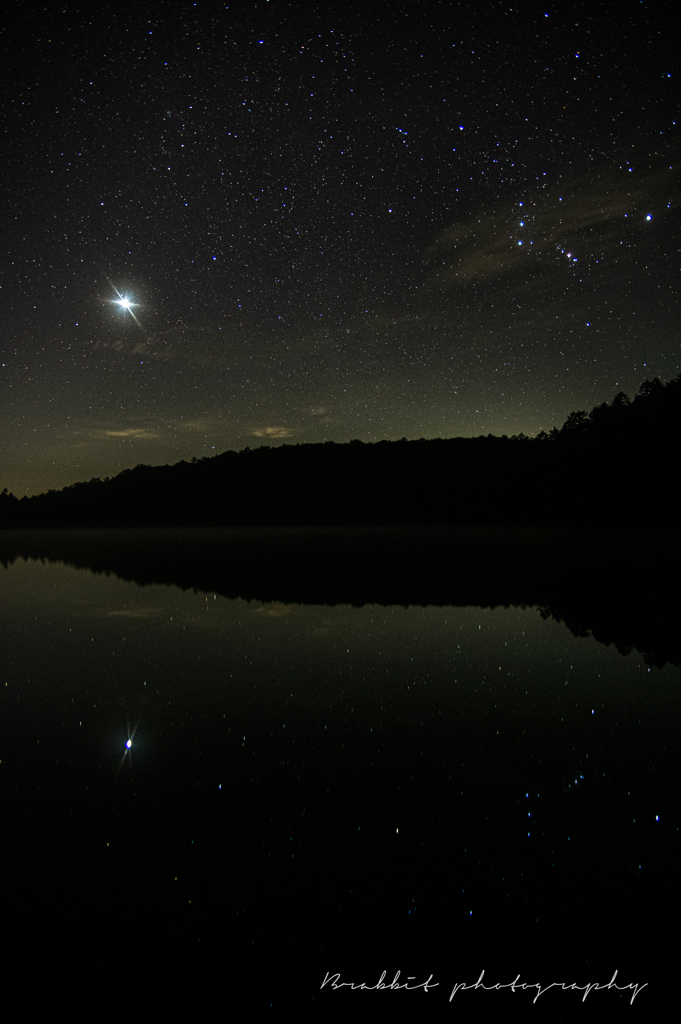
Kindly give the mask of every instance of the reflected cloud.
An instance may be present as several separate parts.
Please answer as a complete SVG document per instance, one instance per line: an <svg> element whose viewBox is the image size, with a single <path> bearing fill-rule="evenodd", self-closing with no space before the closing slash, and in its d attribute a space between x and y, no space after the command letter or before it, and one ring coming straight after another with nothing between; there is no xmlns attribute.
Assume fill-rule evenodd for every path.
<svg viewBox="0 0 681 1024"><path fill-rule="evenodd" d="M293 606L276 603L272 603L258 608L254 610L254 614L260 617L280 618L292 615L294 610Z"/></svg>
<svg viewBox="0 0 681 1024"><path fill-rule="evenodd" d="M111 610L106 613L107 617L113 617L137 619L147 619L159 615L162 609L151 607L135 607L133 608L127 608Z"/></svg>

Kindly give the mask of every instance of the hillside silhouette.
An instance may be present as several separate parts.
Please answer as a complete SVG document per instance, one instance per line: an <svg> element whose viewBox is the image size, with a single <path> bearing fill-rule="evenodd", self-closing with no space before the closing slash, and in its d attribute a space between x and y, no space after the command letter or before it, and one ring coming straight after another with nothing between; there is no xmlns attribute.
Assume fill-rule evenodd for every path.
<svg viewBox="0 0 681 1024"><path fill-rule="evenodd" d="M20 500L5 490L0 496L0 526L7 528L44 527L425 525L450 524L511 525L672 525L675 469L681 453L681 374L667 383L645 380L632 402L622 391L610 403L570 413L562 427L530 439L524 435L424 440L304 444L260 447L162 466L139 465L103 480L97 478Z"/></svg>

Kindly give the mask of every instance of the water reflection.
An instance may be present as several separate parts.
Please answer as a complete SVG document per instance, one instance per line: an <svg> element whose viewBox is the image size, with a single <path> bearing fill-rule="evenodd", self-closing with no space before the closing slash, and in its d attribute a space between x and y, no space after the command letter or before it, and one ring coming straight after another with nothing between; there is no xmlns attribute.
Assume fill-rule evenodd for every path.
<svg viewBox="0 0 681 1024"><path fill-rule="evenodd" d="M531 607L499 607L514 582L507 566L479 580L462 554L455 575L445 553L418 577L419 559L397 558L390 585L427 593L493 592L481 605L305 604L294 598L313 588L332 594L331 563L356 594L382 591L361 558L341 552L314 577L315 553L295 544L275 566L269 545L218 548L214 563L191 560L174 542L172 560L164 541L136 573L159 577L143 586L120 578L131 548L74 535L68 539L72 561L92 559L98 575L55 562L8 558L2 577L2 776L9 877L27 878L22 907L52 960L64 946L104 977L143 964L147 983L206 993L220 988L226 967L252 983L250 1000L310 1002L328 969L368 981L370 972L439 973L443 983L483 969L500 980L519 969L599 976L615 965L631 979L665 956L660 936L675 914L678 668L655 668L635 649L627 657ZM545 563L517 580L524 598L544 594L560 556L547 551ZM64 553L35 535L13 549L55 558ZM224 595L243 583L250 562L260 600ZM496 556L492 542L478 564L489 569ZM674 637L661 634L662 651L673 651ZM341 570L364 565L355 581ZM132 910L139 928L121 926ZM297 558L305 573L288 575Z"/></svg>
<svg viewBox="0 0 681 1024"><path fill-rule="evenodd" d="M376 528L328 528L0 531L0 563L7 566L19 557L61 561L96 572L111 573L144 586L157 582L235 597L282 603L337 604L532 606L564 623L577 636L590 636L625 653L636 648L650 665L681 664L677 593L681 559L674 532L638 530L514 529L476 527Z"/></svg>

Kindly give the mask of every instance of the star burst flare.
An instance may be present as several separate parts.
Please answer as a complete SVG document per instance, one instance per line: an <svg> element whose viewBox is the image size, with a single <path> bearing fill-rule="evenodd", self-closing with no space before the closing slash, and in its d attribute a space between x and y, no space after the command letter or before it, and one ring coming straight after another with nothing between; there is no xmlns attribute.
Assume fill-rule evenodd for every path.
<svg viewBox="0 0 681 1024"><path fill-rule="evenodd" d="M128 311L141 330L144 330L138 318L133 309L133 307L137 306L140 304L132 302L130 298L120 293L113 282L110 282L112 287L116 293L117 298L110 300L124 311Z"/></svg>

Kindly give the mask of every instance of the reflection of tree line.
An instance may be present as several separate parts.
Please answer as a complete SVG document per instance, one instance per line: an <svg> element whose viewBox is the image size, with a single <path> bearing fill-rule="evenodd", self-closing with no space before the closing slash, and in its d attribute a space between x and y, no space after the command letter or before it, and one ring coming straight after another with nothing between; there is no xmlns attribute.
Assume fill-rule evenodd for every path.
<svg viewBox="0 0 681 1024"><path fill-rule="evenodd" d="M574 636L582 638L590 637L607 646L613 644L620 654L625 656L635 649L642 655L647 665L661 668L670 663L681 669L681 643L678 632L678 606L675 601L663 608L662 602L649 604L634 602L628 605L613 602L606 604L586 601L582 602L558 598L553 604L538 607L543 619L552 617L558 622L563 622Z"/></svg>
<svg viewBox="0 0 681 1024"><path fill-rule="evenodd" d="M647 664L660 667L669 662L681 668L681 634L678 629L677 584L681 560L674 530L658 530L651 559L643 553L652 546L649 529L532 529L473 527L369 528L326 529L42 530L0 532L0 561L6 566L19 557L58 561L100 573L112 573L140 585L163 584L236 598L306 604L446 605L492 607L535 606L543 616L565 623L574 635L613 645L623 654L634 648L643 654Z"/></svg>
<svg viewBox="0 0 681 1024"><path fill-rule="evenodd" d="M167 466L140 465L111 479L95 479L21 500L4 492L0 497L0 526L89 526L472 523L489 524L671 523L679 445L679 411L681 403L681 373L671 382L646 381L632 402L621 392L611 403L570 414L561 429L530 439L522 435L368 443L361 442L265 446Z"/></svg>

